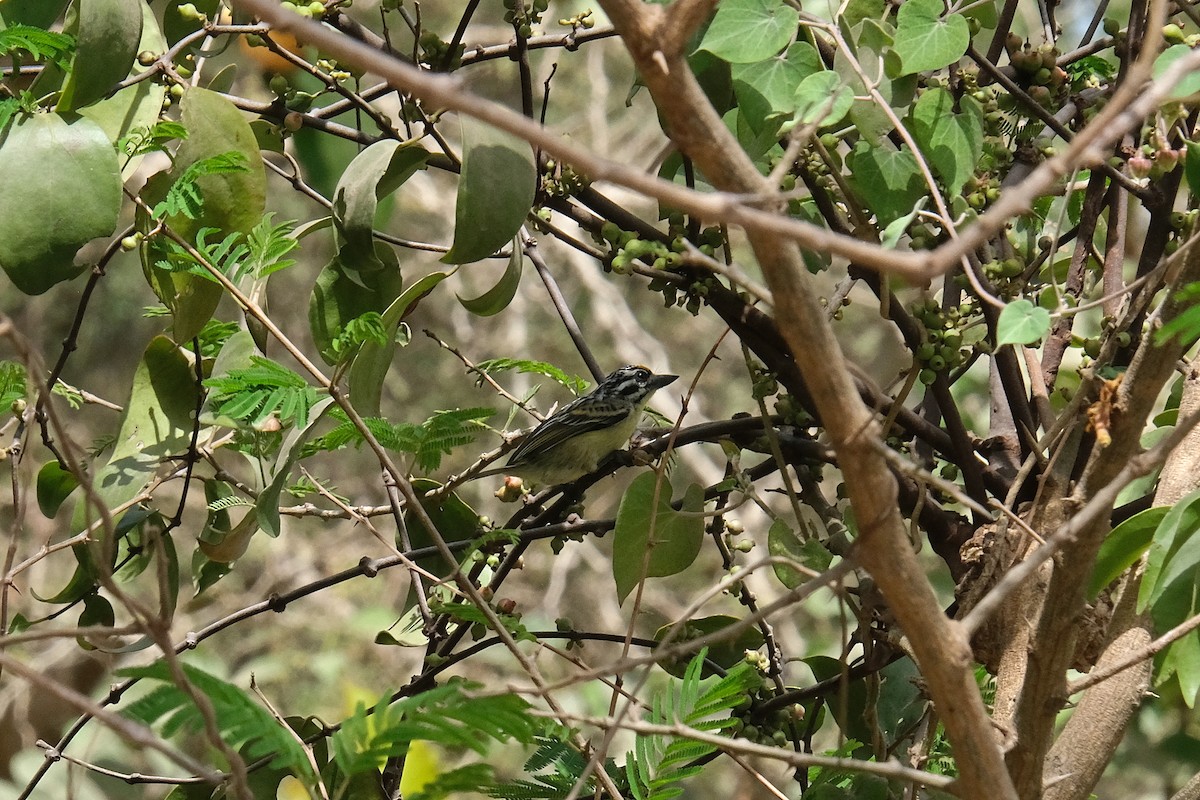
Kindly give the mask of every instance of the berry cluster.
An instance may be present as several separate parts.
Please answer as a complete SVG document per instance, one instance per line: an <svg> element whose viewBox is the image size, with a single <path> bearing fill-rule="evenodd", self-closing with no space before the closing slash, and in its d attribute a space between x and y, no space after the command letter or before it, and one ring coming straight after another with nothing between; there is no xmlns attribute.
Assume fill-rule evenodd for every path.
<svg viewBox="0 0 1200 800"><path fill-rule="evenodd" d="M791 730L795 722L804 717L804 709L799 704L767 711L762 708L765 703L775 697L774 687L760 675L759 687L751 687L744 698L733 708L733 718L727 731L732 735L752 742L786 748L793 739ZM747 652L747 660L761 668L764 657L755 652Z"/></svg>
<svg viewBox="0 0 1200 800"><path fill-rule="evenodd" d="M421 62L426 65L438 69L446 68L451 71L460 66L464 48L464 44L460 43L455 47L454 52L450 54L450 44L433 31L425 28L418 38L418 43L421 49Z"/></svg>
<svg viewBox="0 0 1200 800"><path fill-rule="evenodd" d="M972 348L964 345L963 329L974 312L972 304L966 303L943 310L935 299L928 298L914 304L910 309L913 315L923 326L923 341L915 348L914 355L921 368L918 378L923 385L934 384L938 374L962 365L972 355Z"/></svg>
<svg viewBox="0 0 1200 800"><path fill-rule="evenodd" d="M532 35L532 26L540 23L542 14L548 9L549 0L533 0L527 3L522 0L504 0L505 13L504 18L505 22L512 24L520 37L527 38Z"/></svg>
<svg viewBox="0 0 1200 800"><path fill-rule="evenodd" d="M313 0L308 3L302 3L289 2L286 0L281 3L281 7L304 17L319 19L325 15L327 9L324 2L320 0ZM344 2L340 4L345 7L349 6L350 2Z"/></svg>
<svg viewBox="0 0 1200 800"><path fill-rule="evenodd" d="M1067 89L1068 77L1067 72L1057 65L1058 51L1051 43L1045 43L1035 49L1018 35L1010 33L1006 41L1005 46L1016 73L1017 82L1022 85L1033 100L1043 106L1048 108L1063 97Z"/></svg>
<svg viewBox="0 0 1200 800"><path fill-rule="evenodd" d="M541 190L547 197L561 197L572 196L585 188L590 184L590 180L577 172L568 164L560 164L553 159L548 158L543 161L541 180Z"/></svg>

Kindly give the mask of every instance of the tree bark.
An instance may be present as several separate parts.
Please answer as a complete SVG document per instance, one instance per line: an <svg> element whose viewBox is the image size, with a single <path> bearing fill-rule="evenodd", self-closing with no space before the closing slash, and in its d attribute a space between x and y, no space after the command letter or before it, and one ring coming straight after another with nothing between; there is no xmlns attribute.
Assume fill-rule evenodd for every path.
<svg viewBox="0 0 1200 800"><path fill-rule="evenodd" d="M960 625L945 617L908 541L897 501L897 484L880 452L881 430L871 411L862 403L842 353L816 297L798 249L791 241L746 231L772 293L776 319L816 404L837 456L861 532L853 554L872 575L912 645L929 690L958 758L960 796L971 798L1017 798L974 678L972 652ZM667 8L626 0L604 0L602 6L617 28L657 106L671 138L720 191L769 196L776 191L754 167L707 100L686 63L682 49L694 29L712 10L708 0L679 0Z"/></svg>

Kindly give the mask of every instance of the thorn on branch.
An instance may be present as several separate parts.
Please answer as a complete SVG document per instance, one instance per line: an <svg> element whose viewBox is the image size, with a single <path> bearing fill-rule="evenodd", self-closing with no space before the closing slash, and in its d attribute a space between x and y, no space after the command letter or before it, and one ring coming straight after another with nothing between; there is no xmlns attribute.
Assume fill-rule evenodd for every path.
<svg viewBox="0 0 1200 800"><path fill-rule="evenodd" d="M657 49L651 54L651 59L660 69L664 75L670 75L670 70L668 62L664 53L661 49Z"/></svg>

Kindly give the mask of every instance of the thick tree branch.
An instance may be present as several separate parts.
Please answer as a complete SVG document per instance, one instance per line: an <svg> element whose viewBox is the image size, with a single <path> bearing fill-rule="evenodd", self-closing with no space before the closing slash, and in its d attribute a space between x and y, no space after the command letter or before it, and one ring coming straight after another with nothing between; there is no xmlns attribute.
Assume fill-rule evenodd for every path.
<svg viewBox="0 0 1200 800"><path fill-rule="evenodd" d="M881 434L873 413L860 400L849 368L812 289L798 249L792 242L751 229L749 239L772 291L780 328L825 424L843 472L861 532L854 554L873 576L909 638L956 752L960 754L961 792L965 797L1016 798L974 679L969 644L960 626L946 618L911 548L898 507L896 482L875 444ZM664 32L659 28L669 20L663 9L627 0L609 0L602 4L623 38L668 127L668 134L714 185L725 192L766 195L770 190L706 99L680 52L663 53Z"/></svg>
<svg viewBox="0 0 1200 800"><path fill-rule="evenodd" d="M1109 518L1103 514L1079 533L1069 558L1059 557L1056 561L1031 649L1030 667L1016 712L1017 732L1023 746L1009 752L1009 761L1022 796L1035 797L1041 792L1044 755L1047 751L1056 715L1066 699L1066 672L1072 662L1079 629L1078 622L1085 605L1084 592L1100 545L1109 529ZM1157 346L1153 334L1144 338L1117 391L1111 412L1111 444L1095 448L1077 494L1082 499L1103 493L1141 450L1140 436L1157 400L1158 393L1172 373L1183 349L1176 339ZM1187 248L1173 286L1200 280L1200 248ZM1185 310L1186 304L1169 295L1157 317L1159 323L1167 323Z"/></svg>

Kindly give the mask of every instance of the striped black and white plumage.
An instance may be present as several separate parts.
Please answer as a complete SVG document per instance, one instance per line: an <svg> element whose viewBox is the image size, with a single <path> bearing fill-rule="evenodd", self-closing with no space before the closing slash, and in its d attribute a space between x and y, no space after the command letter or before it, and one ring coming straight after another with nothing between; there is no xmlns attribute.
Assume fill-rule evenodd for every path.
<svg viewBox="0 0 1200 800"><path fill-rule="evenodd" d="M635 430L650 395L677 379L677 375L660 375L641 365L629 365L612 372L590 393L573 401L545 420L523 438L510 456L506 466L496 471L520 476L541 484L556 484L570 482L595 470L605 456L623 447Z"/></svg>

